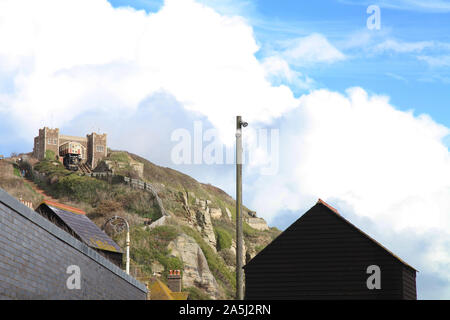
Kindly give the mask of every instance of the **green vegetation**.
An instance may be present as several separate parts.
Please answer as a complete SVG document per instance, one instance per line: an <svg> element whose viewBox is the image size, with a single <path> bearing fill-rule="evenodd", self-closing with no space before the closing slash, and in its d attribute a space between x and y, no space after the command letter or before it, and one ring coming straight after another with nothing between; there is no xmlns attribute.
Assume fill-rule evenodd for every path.
<svg viewBox="0 0 450 320"><path fill-rule="evenodd" d="M66 169L59 161L44 160L39 162L34 166L33 170L41 173L45 173L48 177L59 177L71 174L72 172Z"/></svg>
<svg viewBox="0 0 450 320"><path fill-rule="evenodd" d="M260 232L257 230L251 227L244 220L243 223L243 232L244 236L251 237L257 236Z"/></svg>
<svg viewBox="0 0 450 320"><path fill-rule="evenodd" d="M257 255L260 251L262 251L266 246L264 245L258 245L256 246L255 247L255 251Z"/></svg>
<svg viewBox="0 0 450 320"><path fill-rule="evenodd" d="M188 298L188 300L210 300L210 297L204 293L199 289L195 287L187 287L189 288L184 288L183 292L187 292L189 293Z"/></svg>
<svg viewBox="0 0 450 320"><path fill-rule="evenodd" d="M113 151L108 155L109 160L121 162L128 163L130 162L130 157L129 159L128 153L121 151Z"/></svg>
<svg viewBox="0 0 450 320"><path fill-rule="evenodd" d="M109 196L113 199L120 203L124 210L138 215L145 218L149 218L154 221L162 216L160 209L157 205L156 201L151 193L145 191L133 189L123 185L116 185L111 188Z"/></svg>
<svg viewBox="0 0 450 320"><path fill-rule="evenodd" d="M52 194L56 195L56 197L66 197L70 199L82 202L86 202L92 205L98 200L97 192L101 190L106 190L110 187L106 182L91 178L90 177L80 176L76 174L70 174L59 178L58 183L50 185L50 189Z"/></svg>
<svg viewBox="0 0 450 320"><path fill-rule="evenodd" d="M64 197L73 201L82 202L86 203L93 207L92 217L98 217L103 216L109 212L124 210L138 215L142 217L157 220L162 214L154 199L153 195L148 192L140 190L132 189L122 184L111 184L105 181L75 173L66 169L60 162L44 160L35 165L34 170L46 175L46 180L35 179L36 183L50 195L56 198L60 198Z"/></svg>
<svg viewBox="0 0 450 320"><path fill-rule="evenodd" d="M217 250L219 251L230 248L232 244L232 235L224 228L219 226L215 226L214 229L215 234L217 241Z"/></svg>
<svg viewBox="0 0 450 320"><path fill-rule="evenodd" d="M138 156L122 151L109 151L107 160L116 161L114 168L115 174L134 177L136 173L133 168L135 160L144 164L143 180L152 183L167 212L173 215L167 225L149 229L144 227L145 217L155 221L162 216L158 203L152 193L143 190L131 188L123 183L123 177L108 178L108 181L94 178L67 170L60 162L55 160L55 155L50 152L46 153L46 159L37 163L33 168L29 163L21 164L47 194L64 202L68 201L85 210L90 218L100 225L109 217L115 214L125 217L130 223L132 244L130 253L132 262L138 266L146 276L153 276L152 263L159 262L164 268L161 279L165 281L169 270L184 269L183 261L171 254L168 244L181 234L184 233L193 238L201 249L206 259L209 268L226 298L233 298L235 288L235 273L229 268L234 266L236 258L231 248L235 233L235 201L222 190L211 185L199 183L195 179L175 170L158 166ZM203 200L211 200L211 207L221 208L223 216L212 220L213 227L217 242L217 252L203 239L203 235L197 230L197 226L204 224L205 220L198 205L196 205L196 198ZM274 238L281 232L274 228L264 231L254 229L244 222L243 227L245 244L249 250L259 252ZM35 192L19 178L22 166L13 170L10 164L3 178L0 164L0 186L6 182L11 185L10 191L20 184L20 189L14 192L20 196L33 194L33 202L38 200ZM184 290L189 292L190 299L210 299L202 287L191 287ZM125 232L112 236L123 249L125 245ZM184 205L184 198L187 194L190 213ZM196 221L192 221L192 212L198 215ZM231 212L231 222L226 213L227 209ZM33 174L33 170L42 174Z"/></svg>
<svg viewBox="0 0 450 320"><path fill-rule="evenodd" d="M56 159L56 155L54 151L50 150L46 150L45 153L45 160L50 160L48 161L54 160Z"/></svg>
<svg viewBox="0 0 450 320"><path fill-rule="evenodd" d="M13 172L14 170L14 175L18 177L21 177L20 169L16 166L14 166Z"/></svg>
<svg viewBox="0 0 450 320"><path fill-rule="evenodd" d="M178 236L178 230L172 226L159 226L161 227L156 227L149 231L141 228L143 227L134 227L130 232L130 236L133 240L133 244L130 249L130 256L132 260L138 264L143 266L143 271L152 274L151 263L157 261L164 266L163 279L167 278L169 270L183 270L183 263L178 257L169 256L170 252L168 248L167 249L168 244ZM120 243L124 243L125 234L122 233L114 238Z"/></svg>

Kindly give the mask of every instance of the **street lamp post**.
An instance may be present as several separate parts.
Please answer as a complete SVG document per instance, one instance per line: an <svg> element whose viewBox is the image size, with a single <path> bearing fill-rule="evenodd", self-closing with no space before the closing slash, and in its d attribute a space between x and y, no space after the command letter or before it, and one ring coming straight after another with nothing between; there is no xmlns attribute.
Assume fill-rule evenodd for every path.
<svg viewBox="0 0 450 320"><path fill-rule="evenodd" d="M129 274L130 264L130 256L129 252L130 246L130 232L129 225L126 219L122 217L118 216L113 216L106 221L103 226L102 229L104 229L108 223L111 223L111 225L114 229L117 232L121 232L123 229L123 225L119 224L113 224L114 220L119 220L123 222L125 225L127 229L126 240L126 273Z"/></svg>
<svg viewBox="0 0 450 320"><path fill-rule="evenodd" d="M246 127L248 124L242 121L241 116L237 116L236 121L236 300L243 300L243 237L242 214L242 127Z"/></svg>

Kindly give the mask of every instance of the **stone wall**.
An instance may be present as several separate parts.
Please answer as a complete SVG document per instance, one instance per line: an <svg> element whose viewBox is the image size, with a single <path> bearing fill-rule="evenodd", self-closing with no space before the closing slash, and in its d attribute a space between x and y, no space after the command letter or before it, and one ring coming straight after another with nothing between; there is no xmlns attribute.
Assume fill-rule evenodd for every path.
<svg viewBox="0 0 450 320"><path fill-rule="evenodd" d="M248 217L246 220L249 226L253 228L261 231L268 230L269 228L265 220L261 218L255 217Z"/></svg>
<svg viewBox="0 0 450 320"><path fill-rule="evenodd" d="M34 142L34 146L33 153L34 157L40 160L44 159L45 153L45 128L43 129L39 129L39 133L37 137L35 137Z"/></svg>
<svg viewBox="0 0 450 320"><path fill-rule="evenodd" d="M59 129L54 129L44 128L45 132L45 151L49 150L53 151L55 156L59 155Z"/></svg>
<svg viewBox="0 0 450 320"><path fill-rule="evenodd" d="M93 250L15 199L0 188L0 299L137 299L142 300L146 299L147 290L145 286ZM67 289L67 279L72 275L67 273L67 268L72 265L79 266L81 273L81 289Z"/></svg>
<svg viewBox="0 0 450 320"><path fill-rule="evenodd" d="M88 162L91 168L95 168L100 161L107 156L107 134L99 134L93 133L87 136L88 158Z"/></svg>

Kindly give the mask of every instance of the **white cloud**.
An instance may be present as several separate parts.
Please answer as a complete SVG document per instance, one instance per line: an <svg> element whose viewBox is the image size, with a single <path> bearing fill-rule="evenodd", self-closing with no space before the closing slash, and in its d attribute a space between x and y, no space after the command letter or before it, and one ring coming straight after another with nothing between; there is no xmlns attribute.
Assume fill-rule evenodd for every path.
<svg viewBox="0 0 450 320"><path fill-rule="evenodd" d="M127 112L133 110L147 97L161 90L173 95L186 109L203 114L223 133L232 126L235 115L241 114L249 121L269 122L297 105L297 101L289 88L283 85L274 86L267 80L264 67L254 56L258 48L254 38L252 29L241 17L221 15L209 8L192 0L167 0L161 10L154 14L149 14L129 8L114 9L106 0L85 0L75 1L47 0L38 2L21 0L2 2L0 13L0 68L12 74L14 81L14 91L2 94L3 109L8 108L7 113L24 123L24 135L31 135L53 115L56 124L60 126L71 121L75 116L92 109Z"/></svg>
<svg viewBox="0 0 450 320"><path fill-rule="evenodd" d="M381 7L400 10L406 10L424 12L450 12L450 1L446 0L430 0L426 1L414 0L381 0L376 3ZM371 1L340 0L340 2L348 4L362 5L366 6L374 3Z"/></svg>
<svg viewBox="0 0 450 320"><path fill-rule="evenodd" d="M278 175L270 177L260 176L249 187L253 196L249 206L272 223L280 218L279 213L285 211L303 213L321 198L340 208L343 213L350 212L368 218L382 230L394 232L398 238L413 233L415 239L425 239L431 243L425 248L416 266L421 272L436 273L450 282L448 266L450 262L450 152L443 141L450 133L450 129L435 122L427 115L414 116L413 112L399 111L390 104L387 97L374 95L370 96L361 88L352 88L345 95L327 90L318 90L301 97L300 107L286 115L280 124L281 138L280 171ZM426 234L438 234L441 236L432 239ZM407 249L398 247L395 251L400 250L410 253ZM376 238L383 238L383 233L379 233ZM406 260L417 260L407 255Z"/></svg>
<svg viewBox="0 0 450 320"><path fill-rule="evenodd" d="M262 60L262 64L264 68L266 76L273 83L281 83L285 82L291 86L289 87L295 87L303 90L308 89L312 89L315 83L314 80L298 71L291 68L286 60L279 56L270 56Z"/></svg>
<svg viewBox="0 0 450 320"><path fill-rule="evenodd" d="M192 0L167 0L160 11L150 14L132 9L113 9L106 0L49 0L35 1L0 1L0 81L8 81L0 90L0 110L28 140L40 126L47 125L53 114L54 125L75 128L89 119L85 114L94 113L95 125L102 126L102 115L116 114L106 120L108 129L128 123L126 132L141 137L130 144L140 152L146 142L155 147L163 142L161 138L150 140L162 132L154 128L162 122L166 127L184 125L184 121L163 121L167 117L164 109L175 105L186 110L169 114L174 118L197 114L205 116L211 125L226 133L232 130L235 115L240 114L250 123L272 121L281 117L280 174L276 176L262 176L245 188L253 188L253 202L247 204L270 221L274 221L282 210L303 212L319 197L330 199L379 224L384 228L403 234L412 231L419 236L438 230L440 235L424 253L426 270L447 275L449 259L450 166L448 148L441 142L450 129L437 124L428 117L396 110L385 97L369 96L363 89L352 89L345 95L320 89L297 100L288 86L271 84L277 78L291 85L309 87L313 81L289 66L321 63L333 63L347 58L322 35L314 34L290 43L284 51L261 62L254 58L258 48L251 27L240 17L222 15ZM427 46L407 46L391 42L383 50L418 52ZM152 105L151 114L140 110L133 119L133 112L152 96L165 95ZM161 111L148 128L144 116L152 117L156 109ZM117 144L128 146L130 142L114 132ZM205 182L223 181L219 174L217 179ZM233 133L227 135L233 141ZM229 174L224 179L229 183Z"/></svg>
<svg viewBox="0 0 450 320"><path fill-rule="evenodd" d="M450 67L450 55L432 56L427 56L423 55L416 57L420 60L424 61L429 65L432 67Z"/></svg>
<svg viewBox="0 0 450 320"><path fill-rule="evenodd" d="M306 199L313 199L318 197L339 199L351 204L357 213L372 218L376 217L391 224L397 230L408 228L447 228L450 222L450 155L442 140L450 133L450 129L436 123L426 115L415 116L410 112L402 112L391 106L387 98L382 96L369 96L362 88L353 88L345 95L325 90L314 91L310 94L302 96L300 106L283 125L284 135L290 139L286 144L294 160L285 168L289 175L282 177ZM295 206L287 206L286 209L300 209ZM426 218L422 215L424 211L428 212Z"/></svg>
<svg viewBox="0 0 450 320"><path fill-rule="evenodd" d="M282 55L286 58L289 63L301 66L316 63L332 63L343 60L347 57L328 41L326 37L321 34L315 33L305 37L295 39L289 41L287 48L283 51Z"/></svg>
<svg viewBox="0 0 450 320"><path fill-rule="evenodd" d="M433 48L436 44L432 41L408 42L398 41L394 39L388 39L374 46L373 49L374 51L379 53L388 52L403 53L420 52L428 48Z"/></svg>

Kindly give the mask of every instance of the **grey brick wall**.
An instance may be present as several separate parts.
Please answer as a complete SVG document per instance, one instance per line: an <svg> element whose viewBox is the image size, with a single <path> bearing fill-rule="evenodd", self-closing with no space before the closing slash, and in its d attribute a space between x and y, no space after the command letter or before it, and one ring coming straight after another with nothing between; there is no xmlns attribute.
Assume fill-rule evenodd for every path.
<svg viewBox="0 0 450 320"><path fill-rule="evenodd" d="M136 299L145 300L147 291L145 285L128 275L119 268L93 250L53 224L0 189L0 299ZM66 283L71 274L66 274L67 268L70 264L80 266L81 276L81 289L68 290Z"/></svg>

